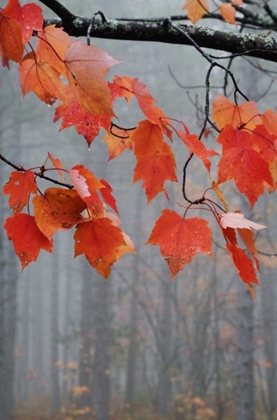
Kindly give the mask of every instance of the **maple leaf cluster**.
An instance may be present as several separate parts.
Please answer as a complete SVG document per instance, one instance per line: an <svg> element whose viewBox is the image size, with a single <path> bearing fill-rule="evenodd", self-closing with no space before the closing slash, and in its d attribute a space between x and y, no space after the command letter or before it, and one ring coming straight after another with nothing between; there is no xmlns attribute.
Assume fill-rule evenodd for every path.
<svg viewBox="0 0 277 420"><path fill-rule="evenodd" d="M239 211L230 212L226 200L218 185L231 180L235 182L237 189L247 197L251 208L266 189L270 193L277 189L277 115L272 109L260 114L255 102L247 101L237 105L225 96L217 95L212 104L212 119L219 132L216 142L221 146L221 152L208 149L196 134L191 134L184 122L174 120L174 124L180 124L181 129L176 129L169 117L157 106L147 87L136 78L114 76L112 83L104 79L111 66L119 62L97 47L72 40L62 29L51 26L43 29L41 8L32 3L21 6L17 0L9 0L8 4L0 13L0 48L3 66L9 66L9 59L19 63L20 83L23 95L32 92L50 106L59 101L53 121L62 120L61 130L73 125L90 146L102 127L107 132L101 141L106 142L110 161L125 151L132 151L136 159L133 178L133 183L141 181L149 203L161 192L168 198L165 181L178 182L175 157L171 147L174 134L189 151L189 159L194 155L199 158L210 175L211 158L218 159L218 174L217 181L212 182L212 189L218 200L219 204L209 198L207 190L201 198L190 203L182 216L171 210L164 209L146 244L159 245L161 253L168 265L172 278L199 253L212 254L212 233L207 220L197 217L187 217L189 211L195 210L198 204L213 215L222 233L228 251L240 276L254 296L253 284L259 284L257 274L259 268L253 230L266 227L247 220ZM119 227L118 211L111 187L105 179L98 180L91 171L79 164L66 171L60 161L49 153L48 158L64 183L64 174L68 175L72 184L71 188L48 188L42 194L37 185L37 180L48 170L43 166L40 173L20 167L18 171L12 172L10 180L3 188L3 194L9 194L9 204L15 215L6 220L4 226L24 269L30 262L36 260L41 249L52 252L54 233L58 230L65 230L75 227L75 256L84 254L91 265L107 278L114 262L127 252L135 253L135 249L130 239ZM113 102L122 97L129 103L135 98L145 118L134 128L121 128L113 123ZM208 1L188 0L185 5L189 15L202 7L208 12ZM242 4L242 1L235 0L222 6L232 7ZM37 39L36 48L29 45L29 39L33 34ZM246 248L241 248L238 237ZM107 211L107 205L112 209L113 213ZM29 204L33 204L33 216ZM21 212L27 205L27 213Z"/></svg>
<svg viewBox="0 0 277 420"><path fill-rule="evenodd" d="M99 180L86 168L82 165L77 165L67 172L74 186L74 189L57 188L47 188L43 194L39 194L35 173L31 170L25 170L12 172L9 182L4 185L2 193L9 195L9 204L15 215L7 218L4 226L19 258L23 269L32 261L36 261L41 249L49 252L53 252L53 235L58 230L67 230L76 226L74 238L75 244L75 257L84 254L91 265L105 278L109 277L112 264L123 255L128 252L136 252L129 237L119 228L120 220L116 214L107 211L106 203L118 214L116 202L112 194L112 189L107 181L103 179ZM60 161L49 154L49 158L64 179L63 167ZM34 195L32 201L34 214L21 213L25 206L30 207L30 195Z"/></svg>

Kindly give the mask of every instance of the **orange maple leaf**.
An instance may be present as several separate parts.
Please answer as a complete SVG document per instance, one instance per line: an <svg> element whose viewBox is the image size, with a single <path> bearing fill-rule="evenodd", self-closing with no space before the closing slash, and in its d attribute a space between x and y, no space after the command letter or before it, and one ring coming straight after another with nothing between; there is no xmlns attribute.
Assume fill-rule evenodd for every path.
<svg viewBox="0 0 277 420"><path fill-rule="evenodd" d="M197 157L201 159L205 166L209 173L210 169L211 163L209 159L210 157L218 155L218 153L213 150L209 149L206 148L204 144L200 141L197 135L187 133L179 129L178 134L179 136L185 145L187 146L191 153L194 153Z"/></svg>
<svg viewBox="0 0 277 420"><path fill-rule="evenodd" d="M10 173L10 179L4 186L2 192L4 194L10 194L9 200L8 200L10 208L12 208L14 214L20 213L27 203L29 199L30 193L37 194L37 185L35 181L35 176L34 172L30 171L21 172L15 171Z"/></svg>
<svg viewBox="0 0 277 420"><path fill-rule="evenodd" d="M265 129L269 132L267 133L274 134L276 137L277 135L277 113L273 110L269 109L264 112L265 113L260 115L263 125L264 123Z"/></svg>
<svg viewBox="0 0 277 420"><path fill-rule="evenodd" d="M39 32L42 28L43 22L42 9L37 5L33 3L29 3L21 6L18 0L9 0L9 1L3 12L5 15L14 19L18 22L22 30L22 42L25 43L29 41L32 35L34 30Z"/></svg>
<svg viewBox="0 0 277 420"><path fill-rule="evenodd" d="M171 280L185 265L190 263L197 253L205 253L211 256L212 254L212 233L206 220L198 218L194 218L184 219L175 212L171 210L163 210L162 215L157 221L146 244L159 245L161 254L167 262L171 273Z"/></svg>
<svg viewBox="0 0 277 420"><path fill-rule="evenodd" d="M113 78L113 83L109 83L109 87L111 91L112 96L112 100L114 100L118 97L123 97L130 103L131 99L134 94L132 91L132 78L128 76L120 77L115 75Z"/></svg>
<svg viewBox="0 0 277 420"><path fill-rule="evenodd" d="M86 199L86 197L89 197L91 193L101 188L103 188L103 184L95 177L93 173L88 170L84 165L75 165L69 172L70 177L73 183L75 188L82 199Z"/></svg>
<svg viewBox="0 0 277 420"><path fill-rule="evenodd" d="M222 4L219 6L219 10L221 15L225 21L232 24L237 25L237 23L235 17L236 13L236 9L230 4Z"/></svg>
<svg viewBox="0 0 277 420"><path fill-rule="evenodd" d="M70 229L83 219L81 213L85 210L86 206L75 190L71 190L59 188L48 188L42 196L37 195L33 200L35 220L38 227L43 234L50 240L55 232L58 230L63 230Z"/></svg>
<svg viewBox="0 0 277 420"><path fill-rule="evenodd" d="M54 68L61 74L66 77L66 69L64 61L65 55L68 48L72 43L72 41L68 34L64 32L62 28L58 28L54 25L50 25L45 28L39 32L38 44L37 45L36 52L41 62L45 62Z"/></svg>
<svg viewBox="0 0 277 420"><path fill-rule="evenodd" d="M153 154L146 154L141 156L138 161L134 171L133 184L141 180L143 181L142 185L145 190L148 200L148 204L158 193L163 192L167 196L164 184L166 180L177 182L176 169L176 164L174 155L169 145L164 142L163 146L161 151L157 151Z"/></svg>
<svg viewBox="0 0 277 420"><path fill-rule="evenodd" d="M47 63L40 62L36 54L32 52L25 56L19 68L20 76L20 83L23 95L23 96L32 91L43 101L49 105L52 105L58 99L63 100L64 96L64 85L61 80L59 72Z"/></svg>
<svg viewBox="0 0 277 420"><path fill-rule="evenodd" d="M183 9L187 10L188 17L192 22L194 24L199 20L207 13L209 12L209 5L208 0L187 0L183 7Z"/></svg>
<svg viewBox="0 0 277 420"><path fill-rule="evenodd" d="M254 129L257 125L262 123L259 115L259 111L257 107L256 102L252 101L248 101L243 103L239 105L234 104L233 102L226 97L222 95L217 95L215 99L212 104L212 117L215 122L220 130L221 130L228 124L232 125L232 127L237 128L242 124L246 124L248 129Z"/></svg>
<svg viewBox="0 0 277 420"><path fill-rule="evenodd" d="M134 152L135 156L139 159L145 155L154 155L157 151L162 152L164 143L163 139L163 135L158 125L153 123L149 120L145 120L140 122L135 130L131 134L131 138L134 144Z"/></svg>
<svg viewBox="0 0 277 420"><path fill-rule="evenodd" d="M255 292L252 284L260 285L256 275L255 269L253 265L252 260L246 255L245 251L233 244L226 244L226 247L229 252L231 256L238 273L241 278L246 284L253 298L255 297Z"/></svg>
<svg viewBox="0 0 277 420"><path fill-rule="evenodd" d="M22 40L22 33L21 28L18 22L14 19L5 16L1 10L0 12L0 52L2 56L2 65L9 67L9 60L12 60L16 62L20 62L22 58L24 47Z"/></svg>
<svg viewBox="0 0 277 420"><path fill-rule="evenodd" d="M52 163L53 165L57 170L60 176L63 181L65 180L64 173L62 170L63 168L63 166L60 160L56 158L50 153L48 151L48 157Z"/></svg>
<svg viewBox="0 0 277 420"><path fill-rule="evenodd" d="M132 136L130 131L113 126L112 131L110 131L106 134L102 140L102 142L106 143L107 145L109 155L108 160L111 160L115 158L124 152L126 149L131 150L133 149L133 141Z"/></svg>
<svg viewBox="0 0 277 420"><path fill-rule="evenodd" d="M151 95L148 90L145 84L141 83L136 77L131 83L133 93L136 97L140 108L147 118L149 120L153 123L158 125L162 130L162 120L164 123L167 119L167 117L161 109L154 105L155 99Z"/></svg>
<svg viewBox="0 0 277 420"><path fill-rule="evenodd" d="M106 52L99 49L95 46L88 46L77 40L70 45L67 50L65 56L65 63L67 71L67 78L74 93L83 110L93 115L101 115L115 116L112 107L110 90L104 77L111 67L120 62L109 56Z"/></svg>
<svg viewBox="0 0 277 420"><path fill-rule="evenodd" d="M116 201L112 194L113 190L109 183L104 179L103 178L99 181L103 184L103 188L100 188L100 193L102 196L105 202L118 214L118 210L117 208Z"/></svg>
<svg viewBox="0 0 277 420"><path fill-rule="evenodd" d="M123 255L123 253L130 252L135 252L127 244L122 233L121 229L114 225L110 218L97 218L77 226L76 232L74 236L75 242L75 257L84 254L89 262L104 278L108 278L110 274L111 268L115 261Z"/></svg>
<svg viewBox="0 0 277 420"><path fill-rule="evenodd" d="M39 229L35 221L34 217L23 213L21 213L12 217L8 217L5 223L4 228L7 232L7 236L13 243L15 251L20 260L22 267L22 271L30 262L38 260L37 259L41 249L43 249L51 253L53 249L52 240L47 239Z"/></svg>

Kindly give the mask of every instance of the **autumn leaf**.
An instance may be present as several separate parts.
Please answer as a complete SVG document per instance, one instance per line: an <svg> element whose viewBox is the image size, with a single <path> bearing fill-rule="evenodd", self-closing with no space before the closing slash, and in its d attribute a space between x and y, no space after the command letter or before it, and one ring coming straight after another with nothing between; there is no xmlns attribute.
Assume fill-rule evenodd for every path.
<svg viewBox="0 0 277 420"><path fill-rule="evenodd" d="M145 155L154 155L157 151L162 152L164 143L163 139L163 135L158 125L153 123L148 120L145 120L140 122L135 130L131 134L131 138L134 144L134 152L135 156L139 159Z"/></svg>
<svg viewBox="0 0 277 420"><path fill-rule="evenodd" d="M228 124L220 134L217 140L218 143L222 144L223 151L223 155L218 165L218 184L223 183L233 178L239 191L246 195L252 207L258 198L263 192L265 187L265 183L273 187L273 180L269 169L269 165L263 158L259 150L255 150L256 138L250 132L242 130L236 130Z"/></svg>
<svg viewBox="0 0 277 420"><path fill-rule="evenodd" d="M221 15L226 22L236 25L237 23L235 17L236 13L236 9L230 4L224 3L219 6L219 10Z"/></svg>
<svg viewBox="0 0 277 420"><path fill-rule="evenodd" d="M256 102L252 101L248 101L243 103L239 105L236 105L230 100L226 97L222 95L217 95L215 99L212 104L212 117L220 131L228 124L232 125L233 128L239 128L242 124L246 124L248 129L254 129L256 125L261 124L261 119L259 116L259 111L257 107Z"/></svg>
<svg viewBox="0 0 277 420"><path fill-rule="evenodd" d="M52 163L53 165L57 170L60 176L63 181L65 180L64 173L62 169L63 169L63 166L60 160L56 158L50 153L48 151L48 157Z"/></svg>
<svg viewBox="0 0 277 420"><path fill-rule="evenodd" d="M108 218L97 218L79 225L74 236L75 242L75 257L84 254L89 262L104 278L108 278L110 274L111 268L115 261L122 256L122 246L124 246L124 252L134 252L128 248L123 236L121 229L113 225L112 221Z"/></svg>
<svg viewBox="0 0 277 420"><path fill-rule="evenodd" d="M28 93L32 91L43 101L48 105L52 105L58 99L63 100L64 96L64 86L60 78L58 71L47 63L40 62L37 57L35 53L31 53L24 57L22 62L19 68L20 76L20 83L23 95L24 96Z"/></svg>
<svg viewBox="0 0 277 420"><path fill-rule="evenodd" d="M146 244L159 245L161 254L167 262L171 273L171 280L186 265L190 263L197 253L205 253L211 256L212 252L212 233L206 220L198 218L194 218L184 219L175 212L171 210L163 210L162 215L157 221Z"/></svg>
<svg viewBox="0 0 277 420"><path fill-rule="evenodd" d="M116 201L112 194L113 190L109 183L104 179L102 178L100 181L103 186L104 187L99 189L100 193L102 196L105 202L118 214L118 210L117 208Z"/></svg>
<svg viewBox="0 0 277 420"><path fill-rule="evenodd" d="M187 10L188 17L192 22L194 24L199 20L207 13L209 12L209 7L208 0L200 0L202 1L196 0L187 0L183 7L183 9Z"/></svg>
<svg viewBox="0 0 277 420"><path fill-rule="evenodd" d="M256 264L256 268L260 271L259 262L256 256L258 253L255 243L255 236L254 232L249 229L244 229L246 228L240 229L239 227L238 232L240 237L244 244L245 245L252 256Z"/></svg>
<svg viewBox="0 0 277 420"><path fill-rule="evenodd" d="M60 127L60 131L64 129L74 125L78 134L82 135L86 140L89 148L94 139L98 136L98 135L102 126L107 132L109 130L111 122L111 117L106 115L92 115L87 112L83 111L78 101L75 100L69 104L64 103L60 105L56 108L55 113L54 122L55 122L62 117L62 123Z"/></svg>
<svg viewBox="0 0 277 420"><path fill-rule="evenodd" d="M33 200L35 220L40 231L50 240L55 232L58 230L63 230L70 229L83 219L81 213L85 210L86 206L75 190L71 190L59 188L49 188L45 191L43 196L37 195Z"/></svg>
<svg viewBox="0 0 277 420"><path fill-rule="evenodd" d="M20 4L18 0L9 0L9 1L3 12L5 15L16 20L19 24L21 28L22 32L22 42L25 43L29 41L34 31L41 31L43 23L42 9L37 5L33 3L28 3L22 6Z"/></svg>
<svg viewBox="0 0 277 420"><path fill-rule="evenodd" d="M0 52L2 56L2 65L9 67L8 61L11 60L16 62L20 62L22 58L24 47L22 40L22 33L21 28L18 22L14 19L7 17L0 10Z"/></svg>
<svg viewBox="0 0 277 420"><path fill-rule="evenodd" d="M253 298L255 297L255 292L252 284L260 285L259 284L254 267L251 259L246 255L245 251L235 245L231 244L226 244L226 247L229 252L231 256L238 273L240 277L246 284Z"/></svg>
<svg viewBox="0 0 277 420"><path fill-rule="evenodd" d="M226 212L230 211L229 210L228 205L227 203L224 195L220 189L218 185L219 184L214 181L212 183L212 187L214 191L220 200L223 205Z"/></svg>
<svg viewBox="0 0 277 420"><path fill-rule="evenodd" d="M273 134L276 136L277 136L277 113L273 110L269 109L264 112L265 113L260 115L263 124L268 133Z"/></svg>
<svg viewBox="0 0 277 420"><path fill-rule="evenodd" d="M120 77L115 75L113 78L113 83L108 83L108 85L111 91L112 96L112 100L114 100L118 97L124 97L130 104L131 98L132 98L134 94L132 91L132 78L128 76Z"/></svg>
<svg viewBox="0 0 277 420"><path fill-rule="evenodd" d="M253 222L245 218L243 214L241 213L227 212L229 213L223 213L220 217L220 223L221 225L224 229L228 227L235 229L252 229L259 230L267 227L254 222Z"/></svg>
<svg viewBox="0 0 277 420"><path fill-rule="evenodd" d="M69 175L74 186L79 195L82 199L87 205L89 207L93 206L95 202L96 198L95 192L105 186L95 177L93 173L88 170L84 165L76 165L69 171Z"/></svg>
<svg viewBox="0 0 277 420"><path fill-rule="evenodd" d="M47 63L54 68L61 74L66 77L66 68L64 62L65 54L68 48L72 43L72 41L68 34L64 32L62 28L58 28L54 25L50 25L45 28L39 32L38 42L36 50L38 56L41 62Z"/></svg>
<svg viewBox="0 0 277 420"><path fill-rule="evenodd" d="M112 131L108 130L110 131L103 137L102 142L106 143L107 145L109 155L108 160L108 161L113 159L120 155L121 154L127 149L128 150L133 150L133 141L132 136L130 131L113 126Z"/></svg>
<svg viewBox="0 0 277 420"><path fill-rule="evenodd" d="M209 159L210 157L218 155L218 153L213 150L209 149L206 148L204 144L200 141L197 135L187 133L179 129L178 134L178 135L187 147L191 153L195 154L197 157L201 159L205 166L209 173L210 169L211 163Z"/></svg>
<svg viewBox="0 0 277 420"><path fill-rule="evenodd" d="M48 252L52 252L53 248L52 241L46 238L39 229L36 224L34 217L23 213L19 213L12 217L8 217L5 223L4 228L7 232L7 236L13 243L15 251L20 260L22 267L22 271L30 262L38 260L37 259L41 249L43 249Z"/></svg>
<svg viewBox="0 0 277 420"><path fill-rule="evenodd" d="M8 200L10 208L12 208L14 214L19 214L28 202L30 194L37 194L37 185L35 181L35 176L34 172L30 171L18 172L20 171L15 171L10 173L10 179L4 186L2 192L4 194L9 194L10 196Z"/></svg>
<svg viewBox="0 0 277 420"><path fill-rule="evenodd" d="M142 83L136 78L132 79L131 86L134 94L142 111L147 118L149 120L153 123L158 125L162 130L162 121L166 122L167 117L161 109L154 105L155 99L151 95L148 90L145 84Z"/></svg>
<svg viewBox="0 0 277 420"><path fill-rule="evenodd" d="M164 184L166 180L177 182L176 169L176 164L174 155L171 149L168 144L164 142L163 146L161 151L157 151L153 154L146 154L140 157L134 170L133 184L141 180L143 181L142 186L145 190L148 199L148 203L158 194L162 192L167 196Z"/></svg>
<svg viewBox="0 0 277 420"><path fill-rule="evenodd" d="M111 95L106 80L103 78L110 68L110 67L120 62L111 57L105 52L99 49L95 46L88 46L77 40L68 47L65 56L65 63L67 71L67 78L74 93L83 110L93 115L103 115L114 116L111 101Z"/></svg>

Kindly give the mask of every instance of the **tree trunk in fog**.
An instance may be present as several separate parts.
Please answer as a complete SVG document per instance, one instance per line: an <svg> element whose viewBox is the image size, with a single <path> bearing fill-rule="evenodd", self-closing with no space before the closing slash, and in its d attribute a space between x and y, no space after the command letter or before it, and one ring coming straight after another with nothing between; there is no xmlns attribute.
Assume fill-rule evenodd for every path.
<svg viewBox="0 0 277 420"><path fill-rule="evenodd" d="M162 295L163 307L161 320L160 327L160 342L162 347L160 350L160 361L159 384L159 409L160 413L164 416L169 416L171 409L171 383L169 374L170 374L169 370L171 366L172 325L171 318L171 300L170 293L171 283L168 282L166 278L161 280Z"/></svg>
<svg viewBox="0 0 277 420"><path fill-rule="evenodd" d="M80 362L79 367L79 385L87 387L91 390L92 386L91 361L91 354L90 354L92 343L92 315L93 307L92 300L93 292L92 288L93 284L92 274L93 276L92 268L88 265L87 261L83 261L82 276L81 305L81 320L80 322L81 332L80 353L79 358ZM92 400L91 393L84 393L80 399L80 407L87 407L91 405Z"/></svg>
<svg viewBox="0 0 277 420"><path fill-rule="evenodd" d="M132 289L130 309L130 328L131 332L128 351L127 360L127 365L125 399L126 408L128 409L131 408L132 403L134 400L135 380L136 364L138 353L138 344L137 340L138 324L138 310L137 293L135 288L137 283L140 279L139 278L139 265L140 263L139 258L135 258L134 263L133 261L132 277L131 279L133 288ZM137 243L141 243L141 231L140 227L141 221L141 217L142 213L140 204L143 197L142 189L140 189L136 197L136 211L134 219L134 225L137 227L136 232L136 237Z"/></svg>
<svg viewBox="0 0 277 420"><path fill-rule="evenodd" d="M138 318L138 307L136 293L133 288L132 292L130 308L130 326L131 332L127 358L127 373L126 384L125 403L127 407L131 406L134 399L135 379L136 362L138 350L137 334ZM137 269L134 272L133 282L135 282L138 277L138 273ZM136 269L137 265L136 263Z"/></svg>
<svg viewBox="0 0 277 420"><path fill-rule="evenodd" d="M253 300L248 290L243 282L239 278L238 281L237 326L237 332L236 381L237 420L255 420L254 381L253 349Z"/></svg>
<svg viewBox="0 0 277 420"><path fill-rule="evenodd" d="M71 270L69 270L67 265L66 270L66 283L65 306L65 313L64 322L63 335L65 338L63 345L63 362L64 368L63 373L64 377L62 383L62 396L63 402L67 403L68 391L68 381L67 377L69 373L68 364L69 360L69 353L70 347L69 336L70 332L69 323L71 316L70 312L72 308L72 280L73 282Z"/></svg>
<svg viewBox="0 0 277 420"><path fill-rule="evenodd" d="M105 280L97 273L93 274L95 282L94 291L95 294L93 299L95 311L95 357L93 373L93 390L94 404L96 408L96 420L109 420L110 381L110 333L111 335L110 326L111 322L110 309L110 298L111 280Z"/></svg>
<svg viewBox="0 0 277 420"><path fill-rule="evenodd" d="M59 370L56 364L59 360L58 343L59 330L58 326L59 314L59 281L58 272L59 274L58 265L58 255L51 257L54 258L53 265L53 271L51 281L51 346L51 395L52 413L56 413L60 407L60 399L59 376Z"/></svg>
<svg viewBox="0 0 277 420"><path fill-rule="evenodd" d="M23 294L24 292L23 301L22 338L20 344L20 351L21 355L18 376L18 392L20 400L26 402L29 396L29 382L27 378L27 371L29 363L29 341L30 321L29 317L30 303L30 282L28 278L24 283L24 287Z"/></svg>
<svg viewBox="0 0 277 420"><path fill-rule="evenodd" d="M274 414L277 407L277 388L276 345L276 283L275 285L276 277L272 271L266 271L264 268L263 283L261 290L262 296L262 326L263 328L262 333L264 344L264 353L266 361L269 365L265 368L266 376L266 402L267 420L272 420L275 418Z"/></svg>
<svg viewBox="0 0 277 420"><path fill-rule="evenodd" d="M220 334L219 325L219 311L218 292L217 284L218 284L216 271L215 266L215 262L214 260L213 273L214 278L213 291L213 298L214 320L214 344L215 350L214 359L215 367L214 365L215 373L215 383L216 381L215 390L216 396L215 401L216 399L216 404L217 420L221 420L223 418L224 410L222 390L222 377L220 357L220 339L219 332ZM213 256L216 258L216 255Z"/></svg>

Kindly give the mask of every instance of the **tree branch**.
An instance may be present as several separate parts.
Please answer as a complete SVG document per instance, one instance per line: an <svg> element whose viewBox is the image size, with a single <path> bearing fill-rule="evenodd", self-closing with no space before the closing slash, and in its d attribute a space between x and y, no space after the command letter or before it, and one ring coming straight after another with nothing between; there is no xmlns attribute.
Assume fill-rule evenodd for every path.
<svg viewBox="0 0 277 420"><path fill-rule="evenodd" d="M244 33L236 33L217 30L211 28L192 25L179 24L180 28L184 31L202 48L209 48L234 54L242 54L274 62L277 62L277 45L274 38L262 34ZM120 21L113 19L109 19L105 22L99 19L95 19L91 26L90 37L119 40L140 41L146 41L186 45L191 45L190 41L183 36L174 28L167 29L165 25L161 21L155 22L135 21L130 20ZM75 37L86 36L88 28L91 23L91 19L79 16L73 16L67 11L70 15L70 19L46 19L43 26L56 25L59 27L63 27L68 34ZM45 4L49 5L50 0L40 0Z"/></svg>

